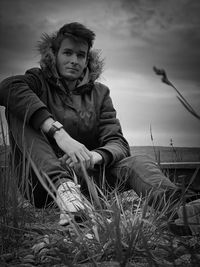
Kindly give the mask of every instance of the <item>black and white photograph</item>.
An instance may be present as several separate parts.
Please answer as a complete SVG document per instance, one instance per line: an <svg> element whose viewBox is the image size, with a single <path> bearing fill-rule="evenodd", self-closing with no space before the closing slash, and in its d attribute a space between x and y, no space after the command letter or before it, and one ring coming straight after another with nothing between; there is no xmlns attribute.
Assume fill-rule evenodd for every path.
<svg viewBox="0 0 200 267"><path fill-rule="evenodd" d="M0 267L22 266L83 267L97 266L120 267L172 266L199 266L200 258L200 72L200 1L195 0L42 0L0 0L0 207Z"/></svg>

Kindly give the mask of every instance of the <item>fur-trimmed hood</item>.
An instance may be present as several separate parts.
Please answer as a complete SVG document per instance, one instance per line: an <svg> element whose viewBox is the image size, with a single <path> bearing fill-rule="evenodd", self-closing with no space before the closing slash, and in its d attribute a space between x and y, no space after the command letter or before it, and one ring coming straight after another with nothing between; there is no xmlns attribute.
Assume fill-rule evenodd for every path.
<svg viewBox="0 0 200 267"><path fill-rule="evenodd" d="M60 78L57 71L56 66L56 61L55 56L52 49L52 44L54 37L55 39L55 34L50 35L46 34L45 34L43 35L42 35L41 39L38 43L38 49L41 55L40 64L40 65L42 69L48 77L52 77L53 76L56 80ZM93 82L99 78L103 71L104 63L104 59L101 58L101 51L97 49L93 49L89 51L88 71L87 70L88 79L87 77L88 82ZM84 80L85 80L83 76L82 78Z"/></svg>

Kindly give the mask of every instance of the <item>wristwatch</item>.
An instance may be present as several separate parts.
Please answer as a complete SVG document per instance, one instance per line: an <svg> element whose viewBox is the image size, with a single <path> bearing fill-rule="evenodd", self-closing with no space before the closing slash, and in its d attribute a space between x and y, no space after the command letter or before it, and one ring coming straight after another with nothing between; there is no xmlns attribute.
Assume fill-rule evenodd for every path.
<svg viewBox="0 0 200 267"><path fill-rule="evenodd" d="M48 136L52 138L53 138L56 131L58 131L63 128L63 126L60 122L56 121L52 123L51 127L47 133Z"/></svg>

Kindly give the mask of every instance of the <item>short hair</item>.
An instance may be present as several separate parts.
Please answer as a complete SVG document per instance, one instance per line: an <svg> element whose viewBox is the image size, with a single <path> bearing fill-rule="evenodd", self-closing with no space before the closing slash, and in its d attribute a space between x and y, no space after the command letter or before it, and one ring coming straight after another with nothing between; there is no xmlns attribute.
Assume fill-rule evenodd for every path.
<svg viewBox="0 0 200 267"><path fill-rule="evenodd" d="M89 51L93 44L95 37L95 33L91 30L87 28L83 25L77 22L73 22L73 23L66 24L61 27L57 33L53 41L52 46L54 53L57 53L60 47L62 41L66 38L70 38L76 41L85 42L88 44L88 51Z"/></svg>

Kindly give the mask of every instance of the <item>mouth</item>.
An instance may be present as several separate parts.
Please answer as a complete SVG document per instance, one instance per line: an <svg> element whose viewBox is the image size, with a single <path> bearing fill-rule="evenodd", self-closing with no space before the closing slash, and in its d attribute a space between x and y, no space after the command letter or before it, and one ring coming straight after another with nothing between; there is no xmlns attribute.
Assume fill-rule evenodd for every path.
<svg viewBox="0 0 200 267"><path fill-rule="evenodd" d="M66 70L73 71L77 72L78 70L79 69L71 68L66 68Z"/></svg>

